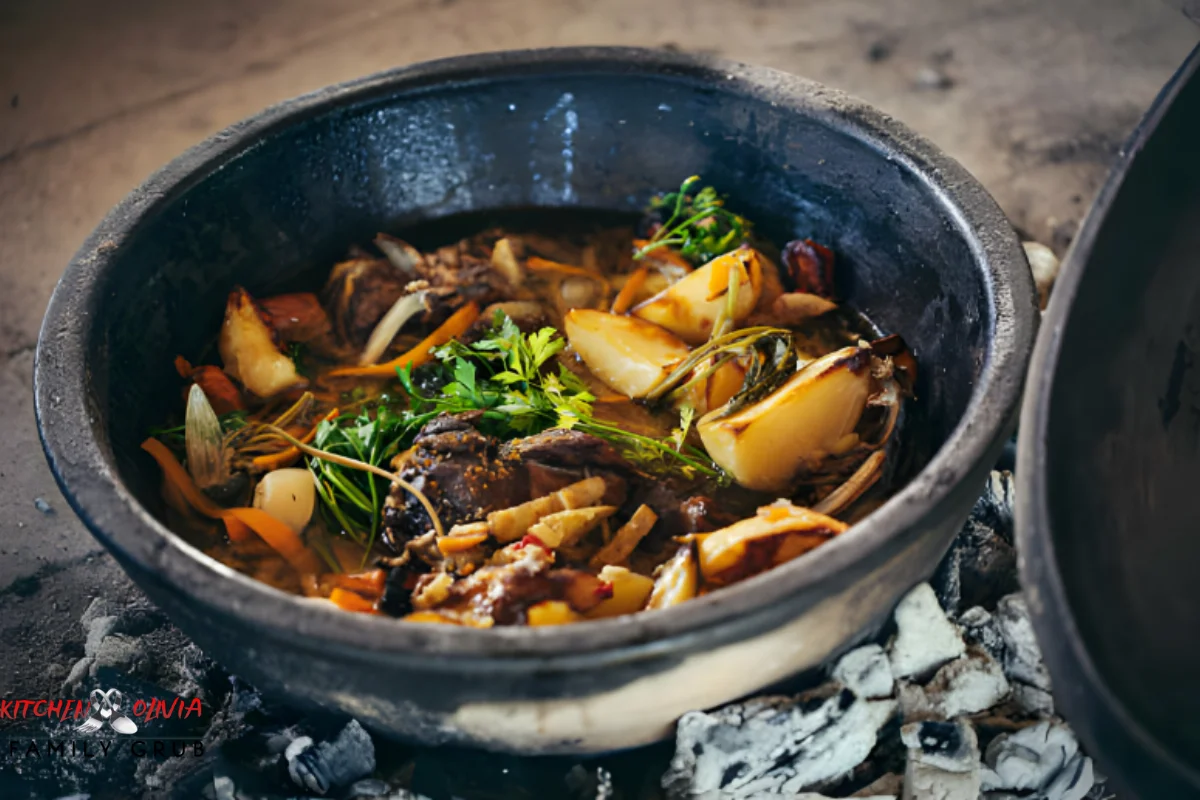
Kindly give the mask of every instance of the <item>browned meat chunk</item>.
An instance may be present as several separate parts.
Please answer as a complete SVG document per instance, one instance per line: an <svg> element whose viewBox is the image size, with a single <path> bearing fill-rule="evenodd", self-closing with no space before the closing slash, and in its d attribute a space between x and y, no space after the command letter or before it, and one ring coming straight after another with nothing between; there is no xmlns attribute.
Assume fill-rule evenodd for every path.
<svg viewBox="0 0 1200 800"><path fill-rule="evenodd" d="M552 493L587 476L598 475L605 478L608 490L602 502L619 506L625 499L626 483L636 472L611 445L593 436L575 431L553 430L503 444L475 428L482 412L465 414L440 416L426 425L414 440L414 446L396 459L395 467L399 475L429 497L444 527L485 518L488 513L513 506ZM430 520L418 502L407 493L394 488L384 508L384 541L398 552L407 541L430 530Z"/></svg>
<svg viewBox="0 0 1200 800"><path fill-rule="evenodd" d="M420 578L413 596L419 599L414 605L420 608L436 608L503 625L522 624L530 607L543 601L554 600L566 602L575 612L586 612L612 595L612 586L589 573L573 569L552 569L553 557L548 550L533 544L517 546L521 549L512 561L503 564L483 567L467 577L451 582L441 573L432 573Z"/></svg>
<svg viewBox="0 0 1200 800"><path fill-rule="evenodd" d="M341 341L357 349L362 347L379 321L402 294L411 278L391 264L388 260L362 257L341 262L334 267L320 295Z"/></svg>
<svg viewBox="0 0 1200 800"><path fill-rule="evenodd" d="M492 267L490 259L469 252L465 242L440 248L432 253L420 254L405 243L391 237L381 237L384 249L394 258L375 258L361 253L335 266L320 295L341 341L354 349L361 348L384 315L402 295L420 290L427 291L427 312L408 324L414 328L427 328L439 324L465 303L475 300L481 307L511 298L513 287Z"/></svg>

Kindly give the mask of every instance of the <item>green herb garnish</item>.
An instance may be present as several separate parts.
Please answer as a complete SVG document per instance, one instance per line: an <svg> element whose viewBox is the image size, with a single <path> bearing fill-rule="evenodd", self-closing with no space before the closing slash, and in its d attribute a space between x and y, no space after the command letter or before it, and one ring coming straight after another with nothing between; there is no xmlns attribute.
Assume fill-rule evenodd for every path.
<svg viewBox="0 0 1200 800"><path fill-rule="evenodd" d="M672 212L650 239L648 243L634 254L634 259L638 261L654 250L663 247L675 247L682 256L698 266L735 249L748 240L751 224L747 219L724 208L724 202L713 187L705 187L691 197L686 192L700 180L700 176L691 176L681 184L679 191L666 194L651 201L651 210L671 208Z"/></svg>
<svg viewBox="0 0 1200 800"><path fill-rule="evenodd" d="M331 529L344 531L350 538L370 551L382 525L383 504L389 492L390 482L376 474L358 469L351 469L337 463L317 457L309 457L308 465L314 476L323 511ZM314 441L316 449L382 468L390 462L434 414L415 414L392 407L385 399L369 411L354 415L346 415L319 423Z"/></svg>
<svg viewBox="0 0 1200 800"><path fill-rule="evenodd" d="M650 468L672 470L688 475L720 476L720 471L701 449L683 444L683 434L659 439L627 431L594 417L592 405L595 399L578 376L560 363L554 370L550 362L567 344L558 332L549 326L526 336L503 312L497 312L491 332L472 345L455 341L432 351L451 380L443 386L440 397L426 397L414 386L409 368L399 371L400 379L410 397L410 413L429 418L442 412L484 411L479 427L484 432L505 440L530 435L553 428L574 429L605 439L618 448L628 459Z"/></svg>
<svg viewBox="0 0 1200 800"><path fill-rule="evenodd" d="M482 432L506 440L532 435L554 428L575 429L609 441L629 460L653 471L723 479L723 474L703 450L685 443L695 410L683 407L679 427L663 439L633 433L593 417L593 397L579 377L553 359L567 344L555 329L547 327L526 336L508 316L498 311L489 334L470 344L454 341L432 351L436 361L422 368L439 371L444 380L438 396L426 396L414 383L411 366L396 371L408 397L408 408L400 408L386 396L364 411L319 424L313 448L377 467L387 467L395 456L411 445L421 428L441 413L483 412L477 426ZM315 477L322 510L332 530L340 530L369 550L381 530L383 505L389 491L388 479L309 454L308 464Z"/></svg>
<svg viewBox="0 0 1200 800"><path fill-rule="evenodd" d="M173 426L153 428L149 431L149 435L156 437L178 455L186 452L186 425ZM223 433L228 434L239 430L247 424L247 411L239 410L219 415L218 419Z"/></svg>

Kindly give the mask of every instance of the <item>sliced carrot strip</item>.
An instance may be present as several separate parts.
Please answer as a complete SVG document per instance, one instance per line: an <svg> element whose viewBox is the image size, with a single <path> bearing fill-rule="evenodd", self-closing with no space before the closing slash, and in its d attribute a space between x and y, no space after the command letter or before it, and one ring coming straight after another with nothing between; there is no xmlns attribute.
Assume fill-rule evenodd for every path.
<svg viewBox="0 0 1200 800"><path fill-rule="evenodd" d="M222 508L210 500L199 491L184 468L165 445L152 437L142 443L142 448L155 458L167 479L175 486L192 507L205 516L223 521L232 541L245 541L247 529L253 531L279 553L301 574L323 572L323 567L318 557L290 527L260 509L252 508Z"/></svg>
<svg viewBox="0 0 1200 800"><path fill-rule="evenodd" d="M581 267L566 264L534 256L530 256L526 261L527 268L536 272L557 272L601 281L601 275Z"/></svg>
<svg viewBox="0 0 1200 800"><path fill-rule="evenodd" d="M379 378L394 377L397 369L407 366L419 366L430 359L432 350L462 335L472 325L479 315L479 305L472 301L459 309L415 347L397 358L381 364L367 366L339 368L326 373L331 377L356 377Z"/></svg>
<svg viewBox="0 0 1200 800"><path fill-rule="evenodd" d="M252 459L252 466L263 471L269 471L290 466L299 458L300 452L296 447L290 446L276 453L259 456ZM316 436L320 423L334 419L338 416L339 410L334 408L309 430L297 438L304 444L311 443Z"/></svg>
<svg viewBox="0 0 1200 800"><path fill-rule="evenodd" d="M375 608L372 602L351 591L344 590L340 588L334 588L331 593L329 598L335 605L344 610L366 613L378 613Z"/></svg>
<svg viewBox="0 0 1200 800"><path fill-rule="evenodd" d="M526 261L526 267L530 270L536 272L555 272L580 277L599 282L602 286L606 296L611 288L609 281L600 273L576 266L560 263L535 256L531 256Z"/></svg>
<svg viewBox="0 0 1200 800"><path fill-rule="evenodd" d="M387 574L385 569L374 569L368 571L350 574L331 573L322 577L322 583L345 590L379 597L383 592Z"/></svg>
<svg viewBox="0 0 1200 800"><path fill-rule="evenodd" d="M212 501L197 489L190 476L168 448L157 439L150 437L143 442L141 447L157 461L165 476L195 510L206 516L215 519L223 518L225 510Z"/></svg>
<svg viewBox="0 0 1200 800"><path fill-rule="evenodd" d="M489 534L484 533L440 537L437 541L437 545L440 552L445 555L462 552L481 544L489 538Z"/></svg>
<svg viewBox="0 0 1200 800"><path fill-rule="evenodd" d="M225 514L250 528L290 563L299 574L320 573L324 568L316 553L311 550L289 526L259 508L233 508L225 510Z"/></svg>
<svg viewBox="0 0 1200 800"><path fill-rule="evenodd" d="M631 274L617 296L611 308L611 312L615 314L623 314L627 312L636 296L644 284L649 274L649 268L644 265Z"/></svg>
<svg viewBox="0 0 1200 800"><path fill-rule="evenodd" d="M244 542L249 540L254 536L254 532L250 527L233 515L225 515L222 519L225 526L228 537L232 542Z"/></svg>
<svg viewBox="0 0 1200 800"><path fill-rule="evenodd" d="M712 264L708 288L708 300L712 300L728 290L729 280L730 260L726 258L718 258Z"/></svg>

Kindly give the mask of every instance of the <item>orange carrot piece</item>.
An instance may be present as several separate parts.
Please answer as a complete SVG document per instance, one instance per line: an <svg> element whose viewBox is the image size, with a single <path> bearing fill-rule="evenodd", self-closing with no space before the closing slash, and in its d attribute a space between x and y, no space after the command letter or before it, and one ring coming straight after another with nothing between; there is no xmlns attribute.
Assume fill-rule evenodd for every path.
<svg viewBox="0 0 1200 800"><path fill-rule="evenodd" d="M165 445L152 437L142 442L142 448L155 458L167 479L175 486L192 507L205 516L223 521L232 541L244 541L247 529L251 530L278 552L301 574L323 572L323 567L318 557L290 527L260 509L252 508L239 508L225 509L212 502L198 490L184 468Z"/></svg>
<svg viewBox="0 0 1200 800"><path fill-rule="evenodd" d="M530 256L526 261L527 268L536 272L557 272L598 280L602 277L597 273L578 266L570 265L534 256Z"/></svg>
<svg viewBox="0 0 1200 800"><path fill-rule="evenodd" d="M413 612L401 618L402 621L410 622L457 625L476 628L491 628L495 622L489 617L479 617L469 613L451 611L425 610Z"/></svg>
<svg viewBox="0 0 1200 800"><path fill-rule="evenodd" d="M324 576L322 582L344 590L380 597L384 589L387 572L383 569L374 569L368 571L349 574L342 574L334 573Z"/></svg>
<svg viewBox="0 0 1200 800"><path fill-rule="evenodd" d="M692 264L678 252L666 246L662 246L655 249L646 254L645 259L650 260L656 260L662 263L667 263L681 268L688 272L694 271ZM641 239L634 239L633 244L635 250L640 250L649 244L649 240Z"/></svg>
<svg viewBox="0 0 1200 800"><path fill-rule="evenodd" d="M440 537L437 541L438 550L444 555L463 552L481 544L489 538L489 533L477 533L461 535Z"/></svg>
<svg viewBox="0 0 1200 800"><path fill-rule="evenodd" d="M190 378L193 370L192 365L183 356L177 356L174 360L174 366L181 378L185 379Z"/></svg>
<svg viewBox="0 0 1200 800"><path fill-rule="evenodd" d="M396 359L380 364L365 366L339 368L326 373L331 377L348 377L381 378L394 377L397 369L410 365L415 367L428 361L434 348L443 345L465 333L478 317L480 312L478 304L472 301L460 308L416 346Z"/></svg>
<svg viewBox="0 0 1200 800"><path fill-rule="evenodd" d="M193 369L191 376L193 380L204 392L217 415L239 410L244 410L246 406L241 393L226 374L220 368L210 365L204 365Z"/></svg>
<svg viewBox="0 0 1200 800"><path fill-rule="evenodd" d="M644 284L649 274L649 268L644 265L633 272L629 277L614 301L610 312L614 314L623 314L627 312L636 296Z"/></svg>
<svg viewBox="0 0 1200 800"><path fill-rule="evenodd" d="M296 447L290 446L278 452L255 457L251 462L254 467L265 471L269 471L290 466L299 458L300 452ZM339 413L338 409L334 408L300 437L296 437L303 443L307 444L312 442L316 435L321 422L335 419Z"/></svg>
<svg viewBox="0 0 1200 800"><path fill-rule="evenodd" d="M289 526L260 509L254 508L234 508L225 510L225 514L232 517L252 530L290 563L299 574L320 573L324 568L316 553L311 550Z"/></svg>
<svg viewBox="0 0 1200 800"><path fill-rule="evenodd" d="M167 447L155 438L149 437L140 446L157 461L165 476L195 510L206 516L215 519L223 518L226 511L199 491L184 468Z"/></svg>
<svg viewBox="0 0 1200 800"><path fill-rule="evenodd" d="M707 300L712 300L728 291L730 278L729 273L731 266L731 261L723 257L715 260L712 264L708 288L708 295Z"/></svg>
<svg viewBox="0 0 1200 800"><path fill-rule="evenodd" d="M343 610L367 613L378 613L375 608L372 602L351 591L344 590L340 588L334 588L330 595L329 600Z"/></svg>
<svg viewBox="0 0 1200 800"><path fill-rule="evenodd" d="M225 515L222 519L225 526L228 537L232 542L244 542L249 540L254 536L254 532L250 527L233 515Z"/></svg>

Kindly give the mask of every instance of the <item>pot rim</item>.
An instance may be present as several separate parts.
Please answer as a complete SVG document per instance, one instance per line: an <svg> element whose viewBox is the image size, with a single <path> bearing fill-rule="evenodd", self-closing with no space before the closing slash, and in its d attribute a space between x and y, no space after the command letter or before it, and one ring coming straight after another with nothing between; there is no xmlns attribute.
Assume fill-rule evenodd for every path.
<svg viewBox="0 0 1200 800"><path fill-rule="evenodd" d="M1075 688L1057 700L1065 707L1076 707L1079 720L1091 722L1076 731L1091 753L1117 764L1139 763L1136 770L1122 770L1116 779L1125 783L1129 773L1171 775L1188 786L1173 783L1163 791L1182 791L1200 789L1200 769L1184 763L1141 724L1105 681L1085 645L1065 587L1054 542L1048 479L1048 442L1052 400L1063 340L1093 250L1134 161L1157 130L1183 86L1200 74L1200 46L1196 47L1166 84L1120 150L1120 154L1086 216L1063 261L1035 343L1028 371L1030 379L1023 399L1016 468L1016 532L1020 578L1039 645L1055 682L1068 677Z"/></svg>
<svg viewBox="0 0 1200 800"><path fill-rule="evenodd" d="M246 620L257 627L378 656L462 657L551 660L562 664L586 654L594 668L598 653L662 652L703 629L724 626L837 577L944 510L961 482L1001 448L1015 418L1037 318L1032 278L1016 234L995 201L961 165L890 116L849 95L784 72L713 57L625 47L568 47L482 53L430 61L377 73L281 102L208 138L161 168L112 209L75 255L55 289L41 329L35 361L34 391L39 433L53 474L73 510L105 545L196 601ZM963 417L933 457L909 483L847 533L798 560L675 608L569 626L500 628L485 630L414 623L348 612L275 590L214 560L169 531L138 502L116 474L107 437L90 393L86 356L99 277L109 269L123 242L166 205L210 174L286 126L320 114L390 96L546 74L606 74L665 78L714 86L721 91L772 102L856 138L906 168L945 206L972 251L973 269L982 269L993 322L989 351Z"/></svg>

